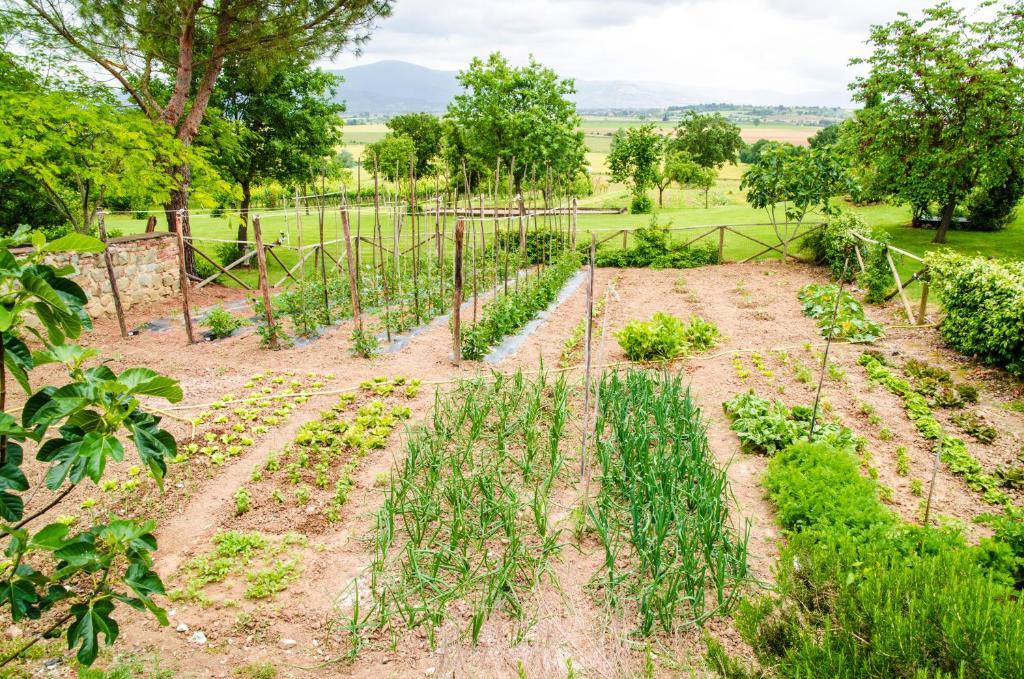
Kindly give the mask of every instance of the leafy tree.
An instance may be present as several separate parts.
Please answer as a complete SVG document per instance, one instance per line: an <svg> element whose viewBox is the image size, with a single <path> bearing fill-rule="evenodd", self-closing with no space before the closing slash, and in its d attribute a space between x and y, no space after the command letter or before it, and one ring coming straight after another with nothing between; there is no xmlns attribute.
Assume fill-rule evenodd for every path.
<svg viewBox="0 0 1024 679"><path fill-rule="evenodd" d="M387 123L388 128L397 135L404 135L413 140L415 147L415 172L417 176L425 177L432 173L432 163L441 151L444 130L441 121L434 115L427 113L409 113L392 117Z"/></svg>
<svg viewBox="0 0 1024 679"><path fill-rule="evenodd" d="M681 188L692 187L704 190L705 196L705 207L708 207L708 193L713 186L717 178L717 171L713 168L706 168L699 165L687 153L666 151L664 160L658 174L656 184L659 191L659 206L663 205L662 195L665 189L673 183L677 183Z"/></svg>
<svg viewBox="0 0 1024 679"><path fill-rule="evenodd" d="M139 113L72 94L35 92L24 94L8 91L0 99L0 164L5 171L18 173L39 184L53 208L79 232L88 232L105 197L113 194L144 204L166 197L176 185L176 178L161 169L169 163L180 165L191 155L165 126L156 125Z"/></svg>
<svg viewBox="0 0 1024 679"><path fill-rule="evenodd" d="M4 665L45 635L65 632L69 648L78 648L77 659L88 666L97 658L100 634L109 646L118 636L118 626L112 615L118 602L154 615L163 626L169 621L153 597L164 594L163 584L153 568L154 522L114 519L81 530L61 520L34 530L29 524L50 513L82 482L100 483L108 460L123 460L129 436L143 466L161 488L168 460L176 456L175 441L138 399L145 397L179 401L183 393L175 381L145 368L130 368L117 375L103 363L87 367L98 352L68 343L92 326L84 308L86 294L67 276L69 269L56 269L43 261L52 252L101 252L104 244L89 236L70 234L49 244L38 231L31 236L35 250L16 258L9 249L30 237L26 228L8 238L0 240L0 442L0 532L6 540L6 560L0 567L0 605L9 611L12 622L45 619L42 633L16 648L0 661ZM66 370L67 383L34 390L30 383L33 368L52 363ZM46 464L46 472L34 489L23 470L25 442L36 444L36 459ZM25 391L26 400L19 419L5 410L9 376ZM30 352L25 340L32 339L40 348Z"/></svg>
<svg viewBox="0 0 1024 679"><path fill-rule="evenodd" d="M872 167L879 185L886 187L888 194L919 209L935 203L941 207L941 222L933 242L944 243L956 208L977 187L996 187L1004 183L1012 166L1021 161L1024 142L1024 67L1019 57L1024 49L1024 35L1020 19L1024 6L1019 0L996 11L990 18L974 20L964 11L944 2L925 10L922 17L913 19L903 12L891 23L873 27L868 43L874 47L869 57L851 62L867 64L871 71L851 84L854 99L864 104L851 125L851 145L859 162Z"/></svg>
<svg viewBox="0 0 1024 679"><path fill-rule="evenodd" d="M613 181L624 183L629 187L634 197L634 205L639 198L645 197L648 190L659 183L659 167L663 154L663 138L656 132L653 122L641 126L618 130L612 138L610 151L607 161ZM659 185L659 206L661 203L661 189Z"/></svg>
<svg viewBox="0 0 1024 679"><path fill-rule="evenodd" d="M764 147L772 142L766 139L759 139L752 144L746 145L739 151L739 161L746 164L753 164L757 162L760 156L760 152Z"/></svg>
<svg viewBox="0 0 1024 679"><path fill-rule="evenodd" d="M375 161L379 172L392 181L406 176L411 162L416 163L416 144L412 138L404 134L388 133L379 141L366 145L364 152L364 165L373 167Z"/></svg>
<svg viewBox="0 0 1024 679"><path fill-rule="evenodd" d="M340 114L345 107L333 101L332 96L340 81L339 77L311 67L305 61L282 62L269 77L255 76L240 64L230 63L218 81L211 100L209 115L217 118L197 141L210 149L213 163L242 190L237 240L246 241L252 185L266 181L276 181L284 185L312 181L315 172L333 155L342 138Z"/></svg>
<svg viewBox="0 0 1024 679"><path fill-rule="evenodd" d="M729 121L719 113L702 114L695 111L687 111L683 115L676 127L674 139L670 143L670 150L688 153L700 166L718 168L727 163L735 164L738 153L745 145L740 135L740 128Z"/></svg>
<svg viewBox="0 0 1024 679"><path fill-rule="evenodd" d="M338 54L343 48L366 41L374 20L390 15L392 0L283 0L271 3L254 0L187 0L155 3L138 0L68 0L54 3L48 0L5 0L5 15L20 25L22 42L31 50L51 50L71 62L83 60L119 84L130 101L152 120L164 123L186 146L194 141L205 115L217 81L226 63L234 62L252 74L270 75L277 63L298 59L307 62ZM169 228L176 210L188 208L190 177L188 163L169 167L177 182L166 207ZM190 233L187 218L182 229Z"/></svg>
<svg viewBox="0 0 1024 679"><path fill-rule="evenodd" d="M449 104L446 116L454 127L448 135L450 146L463 148L470 163L483 172L492 171L499 161L508 166L514 158L514 183L518 191L524 180L532 176L543 177L550 171L556 178L572 181L585 167L584 137L575 105L568 97L575 92L574 81L560 78L553 70L544 67L532 58L526 67L514 67L499 53L492 53L486 61L474 57L468 69L459 73L458 80L464 91Z"/></svg>
<svg viewBox="0 0 1024 679"><path fill-rule="evenodd" d="M806 216L814 210L831 215L834 211L830 204L831 197L838 194L842 186L844 172L830 149L812 149L774 142L763 147L758 161L743 174L740 187L746 191L746 200L754 208L765 209L782 245L783 259L788 255L788 245L798 234ZM782 221L778 212L780 204L782 208Z"/></svg>
<svg viewBox="0 0 1024 679"><path fill-rule="evenodd" d="M822 148L828 146L832 146L836 144L839 138L840 132L840 124L833 124L824 127L819 130L812 136L807 139L808 143L811 148Z"/></svg>

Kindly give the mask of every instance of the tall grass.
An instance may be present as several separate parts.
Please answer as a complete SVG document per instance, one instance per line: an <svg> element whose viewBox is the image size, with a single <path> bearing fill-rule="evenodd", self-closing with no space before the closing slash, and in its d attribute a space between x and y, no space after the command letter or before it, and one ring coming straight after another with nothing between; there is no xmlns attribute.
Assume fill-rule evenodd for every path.
<svg viewBox="0 0 1024 679"><path fill-rule="evenodd" d="M384 502L377 516L375 555L371 570L371 585L376 601L376 624L396 634L403 628L426 626L431 639L436 628L449 616L451 604L462 599L468 606L468 633L475 644L485 621L498 609L518 621L527 615L527 593L550 573L549 560L561 550L560 529L550 526L549 506L565 465L561 445L567 422L569 389L564 377L550 383L543 375L532 381L519 374L509 377L495 374L493 383L482 379L464 381L447 394L438 394L431 423L410 433L405 460L391 478Z"/></svg>
<svg viewBox="0 0 1024 679"><path fill-rule="evenodd" d="M639 634L650 635L657 626L666 631L701 624L712 616L727 614L735 604L746 575L748 525L734 526L729 516L729 490L726 474L714 464L699 410L679 377L632 369L623 376L616 372L604 376L600 388L601 400L596 422L596 453L600 466L600 492L588 511L605 551L604 569L597 581L611 604L620 605L620 591L637 604Z"/></svg>

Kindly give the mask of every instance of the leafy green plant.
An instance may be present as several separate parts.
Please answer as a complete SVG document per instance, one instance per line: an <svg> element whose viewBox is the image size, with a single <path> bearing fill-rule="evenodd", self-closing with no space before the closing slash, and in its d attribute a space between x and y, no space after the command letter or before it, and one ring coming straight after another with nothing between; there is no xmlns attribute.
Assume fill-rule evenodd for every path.
<svg viewBox="0 0 1024 679"><path fill-rule="evenodd" d="M908 668L931 675L954 674L969 666L992 676L1012 676L1024 660L1024 627L1020 626L1021 610L1013 589L1013 558L1008 536L971 547L958 531L906 525L880 502L876 483L860 475L857 462L848 451L823 444L798 443L773 457L764 482L788 538L778 561L775 596L755 598L742 606L737 617L741 635L752 646L761 663L782 676L896 676Z"/></svg>
<svg viewBox="0 0 1024 679"><path fill-rule="evenodd" d="M463 330L461 352L463 358L474 360L482 359L490 349L504 337L520 329L538 313L553 302L569 277L579 269L579 256L574 252L564 252L553 263L516 291L510 289L507 294L500 295L483 307L479 321Z"/></svg>
<svg viewBox="0 0 1024 679"><path fill-rule="evenodd" d="M203 321L203 325L209 328L211 336L215 339L219 339L228 337L243 324L242 320L222 307L218 306L211 310Z"/></svg>
<svg viewBox="0 0 1024 679"><path fill-rule="evenodd" d="M638 268L648 267L657 269L678 268L692 268L718 263L718 252L717 245L708 242L692 246L685 246L671 242L668 227L659 225L655 217L648 226L639 228L631 232L635 244L628 249L610 250L598 250L594 263L599 267Z"/></svg>
<svg viewBox="0 0 1024 679"><path fill-rule="evenodd" d="M962 431L978 441L985 443L990 443L994 441L998 434L997 430L980 416L976 413L968 411L953 415L952 420Z"/></svg>
<svg viewBox="0 0 1024 679"><path fill-rule="evenodd" d="M236 516L241 516L249 511L251 504L251 497L249 491L243 487L238 489L233 496L235 504L235 512Z"/></svg>
<svg viewBox="0 0 1024 679"><path fill-rule="evenodd" d="M102 252L102 242L80 234L70 234L48 244L40 231L31 235L33 250L17 257L10 250L30 238L26 227L0 240L0 347L3 381L0 391L0 411L5 411L9 374L27 395L19 420L7 412L0 412L0 528L7 537L6 560L0 567L0 605L8 607L13 623L47 616L48 626L43 634L53 635L65 631L69 648L78 647L77 659L90 666L97 656L101 633L109 646L118 638L118 627L112 616L118 601L152 614L165 626L168 618L153 598L164 593L163 583L152 567L156 541L152 534L155 523L118 519L78 529L66 522L50 523L35 531L25 527L31 520L51 512L85 479L101 485L108 460L124 460L124 439L130 437L149 476L162 486L168 460L177 456L175 439L159 426L161 419L144 408L140 396L179 402L183 393L175 381L146 368L129 368L117 374L105 365L85 367L98 353L69 343L92 325L84 308L87 298L82 289L67 277L73 268L55 268L43 259L55 252ZM66 371L67 383L34 390L29 382L33 369L51 363ZM38 444L36 457L47 468L35 489L22 469L25 442ZM26 516L26 508L41 488L44 506ZM17 647L4 663L41 638L42 634ZM32 352L25 341L30 337L41 346ZM62 378L54 373L47 380L59 384Z"/></svg>
<svg viewBox="0 0 1024 679"><path fill-rule="evenodd" d="M716 343L720 335L715 325L694 315L687 323L675 317L661 312L655 312L650 321L631 321L621 330L615 333L616 338L630 360L638 361L667 360L677 357L692 349L697 352L705 351Z"/></svg>
<svg viewBox="0 0 1024 679"><path fill-rule="evenodd" d="M836 308L836 296L838 292L838 286L830 284L808 284L801 289L798 295L804 314L818 320L823 335L827 337L831 328L833 339L841 339L853 342L871 342L885 336L881 325L865 317L862 305L849 293L843 290Z"/></svg>
<svg viewBox="0 0 1024 679"><path fill-rule="evenodd" d="M733 527L729 517L729 491L726 473L718 468L708 446L705 424L680 376L669 377L642 370L630 370L622 377L616 372L604 377L600 386L601 400L595 426L596 456L601 466L601 488L595 503L586 510L605 551L603 574L594 578L612 603L618 601L618 590L625 589L638 608L638 633L650 636L656 626L668 632L690 625L700 625L712 617L727 614L736 603L747 573L746 556L748 526Z"/></svg>
<svg viewBox="0 0 1024 679"><path fill-rule="evenodd" d="M764 399L749 391L723 403L724 412L730 418L732 430L739 436L744 451L773 454L801 440L807 440L810 429L811 408L807 406L786 407L782 402ZM848 428L839 424L824 421L820 413L815 429L815 441L825 441L834 446L857 450L863 449L864 440L856 435Z"/></svg>
<svg viewBox="0 0 1024 679"><path fill-rule="evenodd" d="M365 358L371 358L378 354L380 350L380 344L375 334L363 328L357 328L352 331L350 340L351 344L350 350L353 355Z"/></svg>

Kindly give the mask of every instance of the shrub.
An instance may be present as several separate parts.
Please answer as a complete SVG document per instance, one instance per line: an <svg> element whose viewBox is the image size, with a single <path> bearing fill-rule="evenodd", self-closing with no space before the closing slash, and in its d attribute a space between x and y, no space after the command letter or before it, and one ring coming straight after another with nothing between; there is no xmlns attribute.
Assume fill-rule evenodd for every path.
<svg viewBox="0 0 1024 679"><path fill-rule="evenodd" d="M630 212L633 214L648 214L652 212L654 207L653 201L647 195L637 195L632 198L630 205Z"/></svg>
<svg viewBox="0 0 1024 679"><path fill-rule="evenodd" d="M973 231L994 231L1003 229L1014 219L1017 205L1024 196L1024 175L1017 166L1012 166L1010 173L1001 185L985 190L980 190L971 197L968 207L968 221L964 228Z"/></svg>
<svg viewBox="0 0 1024 679"><path fill-rule="evenodd" d="M217 258L221 263L225 267L239 258L244 254L243 245L240 243L229 242L218 244L215 250Z"/></svg>
<svg viewBox="0 0 1024 679"><path fill-rule="evenodd" d="M836 296L839 292L838 286L830 284L810 284L803 287L798 294L805 315L819 320L819 327L826 338L831 328L833 338L847 340L853 342L871 342L882 337L884 333L881 325L865 317L863 307L850 293L843 291L840 296L838 307L836 307ZM833 320L833 310L837 311Z"/></svg>
<svg viewBox="0 0 1024 679"><path fill-rule="evenodd" d="M820 444L801 443L788 449L771 461L765 482L789 538L778 561L777 597L761 597L742 606L737 625L764 665L770 665L778 676L1018 676L1024 663L1024 609L1012 589L1012 545L998 537L972 548L956 530L907 526L881 504L875 483L860 476L857 463L849 453Z"/></svg>
<svg viewBox="0 0 1024 679"><path fill-rule="evenodd" d="M841 278L846 263L846 284L855 280L867 291L866 300L871 303L879 303L885 300L894 284L886 257L888 235L884 230L870 228L860 216L852 213L840 213L824 227L812 233L801 242L801 249L811 255L816 263L828 266L834 279ZM855 244L859 247L866 270L858 273L859 265L854 252ZM869 244L855 237L856 232L882 244Z"/></svg>
<svg viewBox="0 0 1024 679"><path fill-rule="evenodd" d="M931 281L946 312L939 331L948 345L962 353L976 356L988 365L1000 365L1016 376L1024 374L1024 262L1012 262L965 256L945 251L938 251L925 256Z"/></svg>
<svg viewBox="0 0 1024 679"><path fill-rule="evenodd" d="M350 350L353 355L365 358L373 358L380 350L380 344L378 339L375 334L365 329L354 329L351 335L351 346Z"/></svg>
<svg viewBox="0 0 1024 679"><path fill-rule="evenodd" d="M209 328L211 335L214 339L221 339L229 336L244 323L242 320L222 307L218 306L211 310L206 317L203 323L204 326Z"/></svg>
<svg viewBox="0 0 1024 679"><path fill-rule="evenodd" d="M648 226L639 228L633 231L634 245L626 249L599 251L595 259L595 265L603 267L648 267L661 269L668 268L691 268L718 263L718 247L712 243L705 243L692 246L684 246L670 242L668 227L659 225L655 218Z"/></svg>

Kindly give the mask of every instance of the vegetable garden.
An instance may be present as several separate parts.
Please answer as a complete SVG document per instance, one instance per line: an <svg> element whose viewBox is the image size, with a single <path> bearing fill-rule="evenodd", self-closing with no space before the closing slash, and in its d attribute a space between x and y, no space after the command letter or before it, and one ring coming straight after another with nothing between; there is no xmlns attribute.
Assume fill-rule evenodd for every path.
<svg viewBox="0 0 1024 679"><path fill-rule="evenodd" d="M621 676L711 672L724 676L913 675L1015 676L1024 665L1020 589L1024 576L1024 406L1014 345L961 330L982 321L971 279L995 291L1015 275L1011 266L986 278L969 260L928 259L929 282L946 311L939 327L917 324L872 262L885 254L864 243L862 269L843 229L831 224L809 250L829 267L787 262L717 264L717 251L654 225L637 230L632 249L603 250L572 231L572 210L540 215L528 231L516 215L455 218L449 253L432 246L389 257L351 271L323 253L293 284L256 297L249 319L222 309L205 318L216 341L189 344L184 324L123 339L113 318L82 336L73 287L30 255L11 257L22 296L4 308L40 312L44 328L19 324L21 343L7 344L9 461L4 492L10 538L7 600L21 612L5 645L14 673L27 674L44 661L112 663L124 652L151 658L155 668L218 673L225 658L247 676L346 674ZM37 248L99 248L95 241L68 241ZM466 235L481 228L475 262ZM65 624L60 639L33 636ZM130 367L142 362L171 377ZM20 383L38 392L16 397Z"/></svg>

